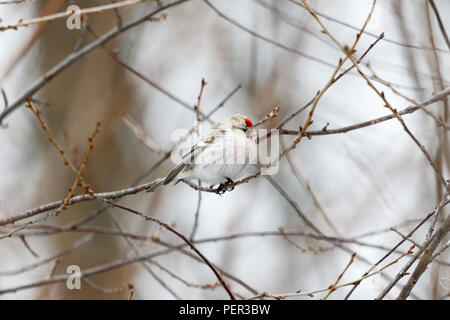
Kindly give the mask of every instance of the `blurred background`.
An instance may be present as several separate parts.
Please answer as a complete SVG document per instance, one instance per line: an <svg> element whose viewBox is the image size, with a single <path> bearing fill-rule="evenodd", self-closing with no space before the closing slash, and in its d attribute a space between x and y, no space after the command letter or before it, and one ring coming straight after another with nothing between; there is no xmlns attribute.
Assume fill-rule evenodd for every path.
<svg viewBox="0 0 450 320"><path fill-rule="evenodd" d="M238 86L242 85L211 118L213 123L235 113L245 114L256 123L275 107L280 107L279 114L262 125L271 129L306 103L328 82L342 53L297 0L211 0L218 13L204 1L192 0L171 7L154 16L160 20L139 24L77 60L32 96L53 136L74 164L80 164L97 121L102 123L83 176L96 193L127 188L144 175L143 183L166 175L173 165L169 159L150 174L146 174L164 155L144 146L124 119L124 114L142 128L144 135L164 151L175 145L170 135L178 128L192 129L197 114L175 100L195 106L203 77L206 81L199 109L207 115ZM194 240L257 232L264 233L196 244L197 248L223 272L232 291L245 299L266 291L276 294L323 289L334 283L349 261L352 252L357 252L357 258L344 275L341 283L356 280L400 240L424 217L442 201L442 185L422 152L395 119L346 133L306 138L280 162L279 172L272 177L326 236L361 240L344 244L350 251L341 250L334 241L317 240L309 236L284 236L279 231L314 234L297 215L290 203L262 176L221 196L203 191L199 202L199 192L182 183L122 198L118 202L169 223L189 238L198 212L198 225ZM95 215L103 205L97 200L71 206L65 211L0 240L0 291L66 273L67 266L78 265L83 270L124 259L161 251L165 247L150 240L139 240L88 230L118 230L139 235L154 236L173 246L183 242L153 223L114 207ZM383 31L385 36L366 56L364 70L386 81L375 83L395 109L401 110L449 86L450 53L429 3L424 0L378 0L369 23L356 48L358 58ZM130 290L119 289L128 283L134 285L134 299L224 299L228 297L209 267L176 250L147 261L131 263L89 277L80 290L68 290L65 281L2 295L1 299L128 299ZM1 86L10 104L53 66L111 29L137 19L171 1L146 1L136 4L87 16L81 29L68 30L65 19L0 32L0 62ZM75 177L50 142L31 111L22 106L4 120L0 133L0 219L15 216L31 208L64 198ZM352 71L330 88L317 105L310 130L341 128L391 113L357 73ZM405 123L427 150L445 177L449 178L448 105L445 99L426 108L434 117L420 110L404 117ZM351 46L371 9L371 0L308 1L328 30L343 45ZM40 0L0 4L1 26L65 10L72 3L84 8L112 3L107 0L84 1ZM449 252L444 252L427 270L414 289L411 299L447 299L450 291ZM383 272L362 282L352 295L351 299L374 299L409 260L407 256ZM450 30L450 1L435 0L446 30ZM106 50L117 54L126 64L154 82L154 87L116 61ZM305 122L308 112L304 112L289 122L285 129L297 130ZM93 215L82 230L54 231ZM420 244L425 240L428 222L410 238ZM393 261L412 246L408 241L384 262ZM328 299L343 299L351 287L337 289ZM385 297L395 299L407 277ZM26 221L0 228L1 234L6 234ZM281 136L282 146L289 146L296 136ZM321 299L324 293L299 299ZM21 272L21 268L36 263L40 265ZM448 208L442 208L441 218L449 214ZM6 271L20 270L11 276Z"/></svg>

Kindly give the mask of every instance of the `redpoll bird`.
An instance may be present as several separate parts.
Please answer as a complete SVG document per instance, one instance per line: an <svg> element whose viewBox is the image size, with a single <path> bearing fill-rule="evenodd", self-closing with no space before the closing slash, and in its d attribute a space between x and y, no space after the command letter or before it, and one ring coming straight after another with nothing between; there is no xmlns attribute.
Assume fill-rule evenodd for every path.
<svg viewBox="0 0 450 320"><path fill-rule="evenodd" d="M186 178L195 179L211 184L211 188L218 184L217 193L221 194L228 190L233 190L229 186L236 179L250 172L256 168L257 161L256 142L256 134L251 121L242 114L236 114L215 124L203 135L199 139L197 143L193 145L189 152L183 155L181 162L176 165L167 176L147 191L152 191L163 184L166 185L175 180L179 181Z"/></svg>

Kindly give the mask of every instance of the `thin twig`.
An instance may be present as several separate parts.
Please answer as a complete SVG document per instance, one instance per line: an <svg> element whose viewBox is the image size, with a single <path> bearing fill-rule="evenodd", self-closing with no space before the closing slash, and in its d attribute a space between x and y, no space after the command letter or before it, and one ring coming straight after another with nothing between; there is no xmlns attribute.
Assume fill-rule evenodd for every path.
<svg viewBox="0 0 450 320"><path fill-rule="evenodd" d="M448 233L450 229L450 214L446 220L446 221L439 230L436 231L432 238L427 241L420 250L424 252L418 264L397 298L397 300L404 300L410 295L411 291L421 276L425 271L429 263L431 263L433 256L433 254L437 247ZM417 252L416 257L421 256Z"/></svg>
<svg viewBox="0 0 450 320"><path fill-rule="evenodd" d="M130 284L130 283L122 285L122 286L114 288L106 288L99 285L92 281L86 277L81 278L81 280L91 287L103 293L108 294L117 294L126 292L130 292L134 289L134 285Z"/></svg>
<svg viewBox="0 0 450 320"><path fill-rule="evenodd" d="M200 135L199 131L201 122L200 109L200 105L203 92L204 88L207 84L207 83L203 77L201 81L201 86L199 94L197 99L197 103L198 104L194 105L194 109L196 116L196 120L194 128L194 131L198 137Z"/></svg>
<svg viewBox="0 0 450 320"><path fill-rule="evenodd" d="M385 288L376 299L383 299L384 297L394 286L406 273L409 268L415 261L420 255L427 246L423 245L422 246L416 254L410 261ZM432 216L440 211L446 204L450 203L450 198L446 201L442 201L440 205L432 212L425 217L425 219L420 222L411 232L407 234L405 238L398 243L394 248L398 247L409 238ZM391 253L388 253L367 272L370 272L374 268ZM357 286L356 284L349 292L346 297L346 300L350 296ZM429 239L427 243L431 242L433 239Z"/></svg>
<svg viewBox="0 0 450 320"><path fill-rule="evenodd" d="M20 236L20 238L25 247L34 257L39 258L39 256L30 246L28 242L25 237L26 236Z"/></svg>
<svg viewBox="0 0 450 320"><path fill-rule="evenodd" d="M446 43L449 50L450 50L450 40L448 35L446 31L442 21L438 10L434 2L434 0L428 0L434 12L442 35Z"/></svg>
<svg viewBox="0 0 450 320"><path fill-rule="evenodd" d="M119 29L116 27L107 32L97 39L93 41L77 51L70 54L34 82L26 89L23 92L9 107L0 114L0 124L9 114L17 109L25 102L27 98L32 96L43 87L52 79L66 69L75 62L98 47L106 43L120 34L133 28L147 21L152 17L164 10L184 3L190 0L180 0L168 4L162 7L156 9L135 20L124 25Z"/></svg>
<svg viewBox="0 0 450 320"><path fill-rule="evenodd" d="M195 246L195 245L184 236L169 225L153 217L146 215L145 214L135 210L118 204L113 202L106 199L99 198L99 200L103 201L113 206L132 213L142 217L146 219L156 223L174 234L184 241L193 250L194 250L213 272L223 287L228 294L231 300L235 300L235 298L230 290L219 273L209 261Z"/></svg>
<svg viewBox="0 0 450 320"><path fill-rule="evenodd" d="M358 31L361 30L357 27L349 24L343 21L337 19L333 17L317 11L318 10L313 10L313 12L317 15L322 17L330 21L337 23L354 30ZM407 43L402 43L402 42L391 39L385 38L384 41L397 45L408 48L411 48L423 50L434 50L433 48L429 47L419 46ZM295 4L305 9L306 9L304 5L301 3L293 0L289 0L290 2ZM363 33L374 38L378 36L377 35L367 30ZM438 51L446 53L450 53L450 51L443 49L437 49Z"/></svg>
<svg viewBox="0 0 450 320"><path fill-rule="evenodd" d="M247 300L252 300L259 299L264 297L268 297L273 298L278 300L282 299L286 299L288 297L296 297L305 296L314 297L315 294L329 291L330 287L303 293L301 290L297 290L296 292L283 294L272 294L265 292L250 298ZM396 259L389 263L384 266L380 269L362 277L356 280L339 285L334 288L335 290L352 285L359 283L366 279L374 276L384 271L384 270L397 263L405 256L413 253L412 250L415 247L413 246L406 252Z"/></svg>
<svg viewBox="0 0 450 320"><path fill-rule="evenodd" d="M82 9L78 12L74 11L66 11L32 19L22 21L18 23L10 25L4 26L0 26L0 31L3 31L11 29L16 30L21 27L27 27L31 25L48 22L52 22L58 19L66 18L75 14L81 15L86 15L94 13L101 13L105 11L111 10L122 7L135 5L142 2L147 0L125 0L120 2Z"/></svg>
<svg viewBox="0 0 450 320"><path fill-rule="evenodd" d="M122 118L125 123L133 132L138 140L142 142L149 150L158 154L164 154L168 152L168 151L163 148L156 143L145 134L141 126L127 113L126 113L124 114L123 114Z"/></svg>
<svg viewBox="0 0 450 320"><path fill-rule="evenodd" d="M324 300L326 300L336 289L336 287L339 282L342 278L345 273L354 261L354 259L356 255L356 253L353 253L350 258L350 259L348 263L335 282L335 283L330 286L330 290L327 294L323 299Z"/></svg>
<svg viewBox="0 0 450 320"><path fill-rule="evenodd" d="M202 192L200 189L198 192L198 198L196 210L194 218L194 222L190 237L190 241L194 241L194 239L198 226L199 216L202 198ZM198 185L201 186L201 182L202 181L198 180Z"/></svg>
<svg viewBox="0 0 450 320"><path fill-rule="evenodd" d="M395 115L391 113L385 116L380 117L352 125L343 127L342 128L321 130L310 131L306 131L305 134L306 137L315 136L346 133L352 131L362 128L372 126L388 120L394 119ZM413 105L406 108L397 112L400 116L413 113L418 110L422 107L428 106L434 103L446 98L450 93L450 87L436 93L429 98L422 102L417 105ZM282 129L279 134L286 135L298 135L300 131L296 130L290 130Z"/></svg>

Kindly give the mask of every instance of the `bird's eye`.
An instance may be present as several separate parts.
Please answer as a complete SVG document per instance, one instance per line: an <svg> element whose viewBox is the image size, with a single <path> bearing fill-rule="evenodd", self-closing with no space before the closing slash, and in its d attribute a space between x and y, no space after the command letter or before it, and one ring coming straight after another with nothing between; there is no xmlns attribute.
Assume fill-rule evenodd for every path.
<svg viewBox="0 0 450 320"><path fill-rule="evenodd" d="M245 133L246 131L247 133L248 129L247 127L243 127L242 129Z"/></svg>

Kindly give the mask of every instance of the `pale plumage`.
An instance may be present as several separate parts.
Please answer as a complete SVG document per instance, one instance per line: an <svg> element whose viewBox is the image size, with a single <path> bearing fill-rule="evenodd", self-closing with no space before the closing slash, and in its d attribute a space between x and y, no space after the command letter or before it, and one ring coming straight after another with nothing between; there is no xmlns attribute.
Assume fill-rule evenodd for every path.
<svg viewBox="0 0 450 320"><path fill-rule="evenodd" d="M168 184L173 181L177 181L184 178L197 179L209 184L214 185L220 184L219 189L223 189L234 180L253 170L256 166L257 155L256 144L256 135L251 121L246 117L240 114L236 114L213 125L183 157L181 162L177 164L160 184Z"/></svg>

